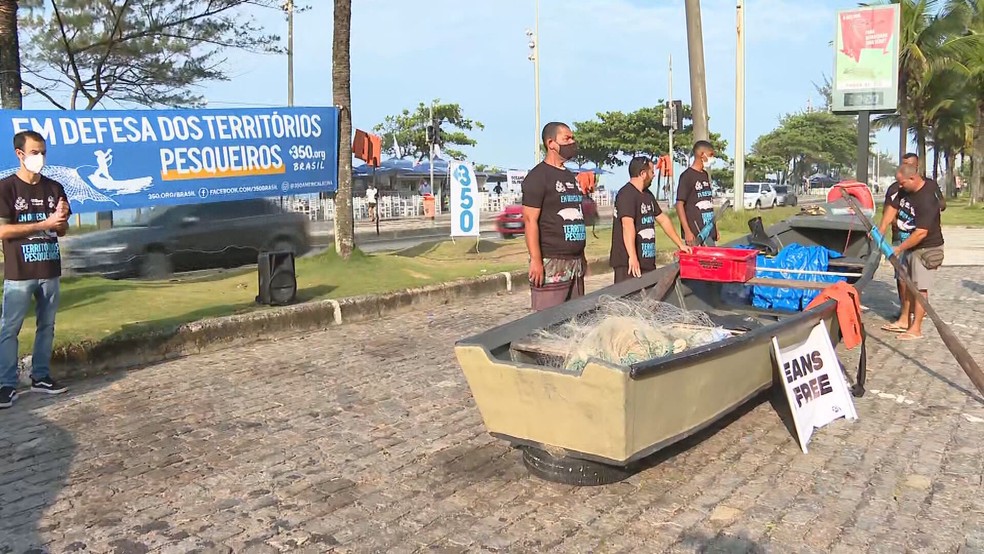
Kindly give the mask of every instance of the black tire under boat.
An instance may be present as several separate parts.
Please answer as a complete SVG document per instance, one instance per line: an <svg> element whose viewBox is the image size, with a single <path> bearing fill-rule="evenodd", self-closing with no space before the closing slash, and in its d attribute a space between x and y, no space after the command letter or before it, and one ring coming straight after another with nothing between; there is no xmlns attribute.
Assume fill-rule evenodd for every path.
<svg viewBox="0 0 984 554"><path fill-rule="evenodd" d="M636 465L624 466L615 466L567 456L555 456L542 449L526 446L522 446L524 464L532 475L546 481L575 486L595 486L611 484L627 479L638 472Z"/></svg>

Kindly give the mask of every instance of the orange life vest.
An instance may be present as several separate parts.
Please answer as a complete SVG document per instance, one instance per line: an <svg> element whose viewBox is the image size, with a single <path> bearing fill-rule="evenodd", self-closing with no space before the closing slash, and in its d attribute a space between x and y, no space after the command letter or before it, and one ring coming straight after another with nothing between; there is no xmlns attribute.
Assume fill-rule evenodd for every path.
<svg viewBox="0 0 984 554"><path fill-rule="evenodd" d="M841 281L826 288L805 308L810 309L832 299L837 302L836 312L843 342L848 349L852 349L861 344L863 340L863 329L861 319L860 294L853 286L845 282Z"/></svg>

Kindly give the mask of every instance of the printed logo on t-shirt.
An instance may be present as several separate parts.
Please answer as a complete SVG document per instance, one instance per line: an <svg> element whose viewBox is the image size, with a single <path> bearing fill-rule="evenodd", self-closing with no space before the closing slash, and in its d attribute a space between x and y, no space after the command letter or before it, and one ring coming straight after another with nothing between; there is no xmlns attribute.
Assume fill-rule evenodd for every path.
<svg viewBox="0 0 984 554"><path fill-rule="evenodd" d="M899 201L899 208L896 223L899 230L899 238L903 241L907 240L915 229L915 209L907 196L902 196Z"/></svg>
<svg viewBox="0 0 984 554"><path fill-rule="evenodd" d="M22 197L18 197L15 201L14 206L16 211L22 211L28 209L28 205L27 200Z"/></svg>
<svg viewBox="0 0 984 554"><path fill-rule="evenodd" d="M561 189L560 202L563 208L556 213L566 222L563 226L565 240L569 242L578 242L586 240L586 228L584 224L584 218L582 210L583 195L579 193L566 193L570 189L575 189L575 183L563 183L559 181L556 184L557 189Z"/></svg>

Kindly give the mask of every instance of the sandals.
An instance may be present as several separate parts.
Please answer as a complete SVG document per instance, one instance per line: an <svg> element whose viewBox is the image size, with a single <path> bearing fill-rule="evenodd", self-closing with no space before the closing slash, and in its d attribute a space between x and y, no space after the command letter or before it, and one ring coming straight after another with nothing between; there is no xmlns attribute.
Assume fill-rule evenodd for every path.
<svg viewBox="0 0 984 554"><path fill-rule="evenodd" d="M897 338L901 341L912 341L922 339L924 335L915 335L908 332L902 332Z"/></svg>
<svg viewBox="0 0 984 554"><path fill-rule="evenodd" d="M888 323L882 326L881 325L881 330L889 332L898 333L905 333L907 330L907 328L899 326L895 323Z"/></svg>

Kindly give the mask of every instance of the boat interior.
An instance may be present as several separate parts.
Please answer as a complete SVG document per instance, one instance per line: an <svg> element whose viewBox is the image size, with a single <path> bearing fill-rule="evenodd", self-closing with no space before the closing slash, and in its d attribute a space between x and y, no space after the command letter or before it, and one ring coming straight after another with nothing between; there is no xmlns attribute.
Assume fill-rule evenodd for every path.
<svg viewBox="0 0 984 554"><path fill-rule="evenodd" d="M641 277L607 287L554 308L532 314L459 343L482 345L491 357L500 361L538 366L543 369L556 364L556 356L563 357L565 353L549 349L537 340L537 332L557 325L596 309L602 297L630 298L646 295L687 310L698 310L706 313L714 323L732 333L733 338L791 319L816 322L820 314L808 319L806 312L757 308L751 303L749 293L753 285L798 289L820 290L829 286L830 282L809 281L809 276L799 279L782 279L754 278L746 283L723 283L679 278L676 264L671 264ZM868 237L863 226L852 215L798 215L764 230L759 217L749 221L750 233L724 246L731 247L750 246L767 255L773 255L787 245L822 246L842 255L829 258L827 271L857 286L871 279L880 261L880 253ZM668 358L691 358L690 355L673 355ZM638 365L652 367L655 360ZM660 365L671 360L664 358L658 361ZM832 305L823 311L832 312Z"/></svg>

